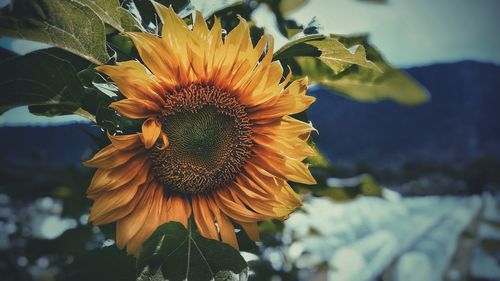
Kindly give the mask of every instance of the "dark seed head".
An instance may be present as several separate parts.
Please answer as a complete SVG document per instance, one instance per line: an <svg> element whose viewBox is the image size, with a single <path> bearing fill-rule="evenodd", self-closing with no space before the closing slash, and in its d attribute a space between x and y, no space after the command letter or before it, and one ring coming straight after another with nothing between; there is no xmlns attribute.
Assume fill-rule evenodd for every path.
<svg viewBox="0 0 500 281"><path fill-rule="evenodd" d="M206 193L232 182L240 172L242 167L251 155L252 135L251 124L244 107L238 103L234 96L226 91L207 84L193 84L189 86L170 93L161 117L162 129L166 134L169 140L169 146L161 151L161 142L151 150L152 167L157 179L164 184L166 190L188 194Z"/></svg>

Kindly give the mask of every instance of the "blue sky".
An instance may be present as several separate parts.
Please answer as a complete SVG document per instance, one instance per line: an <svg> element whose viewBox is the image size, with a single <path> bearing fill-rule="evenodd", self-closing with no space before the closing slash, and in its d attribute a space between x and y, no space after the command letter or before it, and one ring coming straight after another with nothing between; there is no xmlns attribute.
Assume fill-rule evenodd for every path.
<svg viewBox="0 0 500 281"><path fill-rule="evenodd" d="M500 64L500 0L388 0L388 4L375 4L353 0L311 0L305 6L291 14L290 18L294 19L303 24L307 24L315 16L323 28L323 33L350 34L369 33L372 43L377 46L391 63L400 67L405 67L443 62L452 62L464 60L473 60ZM29 114L26 108L12 109L0 117L0 126L11 125L23 125L30 124L37 125L77 121L83 121L84 119L68 116L52 118L35 117ZM0 45L25 53L41 45L27 44L18 40L14 41L0 38Z"/></svg>

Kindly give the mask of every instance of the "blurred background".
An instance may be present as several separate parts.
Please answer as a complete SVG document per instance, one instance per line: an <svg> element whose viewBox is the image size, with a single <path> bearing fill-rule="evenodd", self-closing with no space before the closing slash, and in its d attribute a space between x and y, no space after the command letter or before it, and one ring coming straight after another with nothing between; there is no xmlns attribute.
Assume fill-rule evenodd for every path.
<svg viewBox="0 0 500 281"><path fill-rule="evenodd" d="M286 16L306 26L313 19L326 34L366 34L390 63L402 69L427 89L430 98L422 104L407 107L393 101L361 102L344 97L320 86L311 86L309 93L319 99L306 113L320 133L313 137L320 154L311 160L314 174L320 184L313 188L293 186L304 195L305 206L284 222L265 222L261 224L262 240L258 247L245 255L251 266L251 280L500 280L500 98L500 16L500 0L390 0L386 1L310 0ZM82 167L81 162L89 158L98 148L102 133L99 128L76 116L41 117L30 114L27 108L15 108L0 116L0 280L78 280L63 272L69 266L73 272L88 271L105 281L110 268L89 267L94 256L89 255L75 263L75 256L112 244L112 227L97 228L86 224L91 201L84 198L93 171ZM261 5L252 16L275 36L278 45L286 43L286 38L279 34L266 5ZM0 37L0 45L7 50L22 54L47 46L42 44ZM131 258L109 253L115 258L117 271L132 270L119 265L134 264ZM10 1L0 1L4 7Z"/></svg>

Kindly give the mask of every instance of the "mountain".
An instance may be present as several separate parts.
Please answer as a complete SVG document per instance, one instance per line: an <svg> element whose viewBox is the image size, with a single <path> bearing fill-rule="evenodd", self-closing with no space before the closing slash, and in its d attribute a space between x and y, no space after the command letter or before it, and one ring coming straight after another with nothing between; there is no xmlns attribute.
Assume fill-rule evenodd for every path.
<svg viewBox="0 0 500 281"><path fill-rule="evenodd" d="M461 164L480 155L500 155L500 66L489 64L466 61L457 63L432 65L407 69L407 72L428 89L433 97L427 103L414 107L405 107L390 101L384 101L376 103L359 103L331 93L319 87L313 87L310 94L319 98L308 111L308 116L320 133L317 139L320 148L332 162L341 165L352 166L361 161L366 162L378 167L393 166L417 160L444 162ZM92 135L100 134L98 128L83 124L45 127L0 127L0 156L1 166L9 165L22 166L54 166L70 164L80 165L81 161L89 158L96 148Z"/></svg>
<svg viewBox="0 0 500 281"><path fill-rule="evenodd" d="M320 133L317 139L319 147L333 163L349 166L353 166L358 162L365 162L377 167L395 166L412 161L445 162L461 165L470 160L482 155L493 155L500 156L500 66L491 64L465 61L460 63L440 64L407 69L408 73L428 89L432 97L428 102L419 106L405 107L390 101L384 101L376 103L359 103L331 93L319 87L312 90L311 94L319 99L308 111L308 116Z"/></svg>
<svg viewBox="0 0 500 281"><path fill-rule="evenodd" d="M41 127L30 126L22 127L0 127L0 160L1 162L0 167L5 166L14 166L18 167L31 166L49 166L80 165L83 160L89 159L97 147L94 137L100 134L100 130L96 127L91 125L78 123L66 125Z"/></svg>

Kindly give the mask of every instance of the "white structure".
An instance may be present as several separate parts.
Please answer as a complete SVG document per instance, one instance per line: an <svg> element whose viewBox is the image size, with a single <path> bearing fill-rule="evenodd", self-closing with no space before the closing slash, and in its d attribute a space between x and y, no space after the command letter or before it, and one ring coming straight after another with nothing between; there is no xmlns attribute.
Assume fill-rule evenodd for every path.
<svg viewBox="0 0 500 281"><path fill-rule="evenodd" d="M489 205L489 216L499 218L493 198L476 196L464 197L442 197L434 196L424 197L402 198L391 192L383 192L390 195L387 199L372 197L362 197L349 202L335 202L325 198L308 198L304 207L305 212L297 212L292 214L286 224L284 235L285 246L281 254L271 253L277 262L281 256L284 264L293 264L307 271L321 264L329 264L328 280L342 280L369 281L383 275L395 281L420 280L438 281L443 279L456 250L459 237L479 213L483 205ZM482 225L479 232L489 236L499 237L500 233ZM490 269L494 272L485 277L500 279L500 271L498 267ZM470 270L474 274L478 274L485 269L477 265ZM494 264L488 259L490 267ZM384 273L389 267L391 270Z"/></svg>

